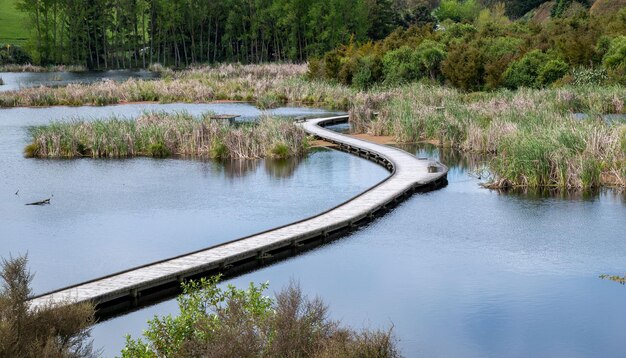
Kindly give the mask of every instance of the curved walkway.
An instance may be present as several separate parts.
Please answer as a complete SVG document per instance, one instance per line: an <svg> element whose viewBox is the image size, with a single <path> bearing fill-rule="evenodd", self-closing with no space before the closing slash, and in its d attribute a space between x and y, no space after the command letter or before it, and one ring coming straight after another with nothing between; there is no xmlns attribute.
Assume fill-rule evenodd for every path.
<svg viewBox="0 0 626 358"><path fill-rule="evenodd" d="M340 149L369 159L386 167L392 174L385 180L361 194L342 204L318 215L288 225L191 253L146 265L34 297L30 302L33 308L49 304L58 305L89 301L94 302L98 308L112 310L136 306L139 299L173 287L178 288L181 280L235 269L239 266L261 265L286 250L292 251L316 239L324 242L329 237L340 235L346 230L369 220L416 189L433 189L446 184L447 167L435 161L419 159L402 150L357 139L328 130L321 126L348 121L346 116L307 120L300 124L308 133L338 145Z"/></svg>

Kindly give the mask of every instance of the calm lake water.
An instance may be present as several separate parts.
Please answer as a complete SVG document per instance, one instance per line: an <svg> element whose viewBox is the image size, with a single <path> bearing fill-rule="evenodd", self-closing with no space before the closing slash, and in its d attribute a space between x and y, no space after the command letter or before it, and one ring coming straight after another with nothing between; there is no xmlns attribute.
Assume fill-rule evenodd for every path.
<svg viewBox="0 0 626 358"><path fill-rule="evenodd" d="M393 325L403 353L408 357L623 357L626 334L626 287L597 278L601 273L626 273L626 201L623 195L608 191L591 195L570 195L555 197L533 194L502 194L480 188L477 179L468 171L482 163L451 153L442 156L436 148L420 146L407 149L419 156L439 157L450 166L449 186L436 192L415 195L387 215L346 238L303 255L228 281L242 288L250 282L270 282L272 290L278 290L293 280L298 281L306 293L323 297L330 305L332 317L355 327L387 328ZM104 347L107 355L115 355L124 344L119 332L128 332L137 337L147 326L145 322L153 316L178 312L176 303L172 300L97 325L94 330L95 344Z"/></svg>
<svg viewBox="0 0 626 358"><path fill-rule="evenodd" d="M0 91L5 91L16 90L26 87L51 86L60 86L72 83L90 83L103 80L124 81L130 78L152 79L158 77L156 73L144 70L111 70L109 71L62 72L43 72L39 73L31 72L0 72L0 76L4 81L4 85L0 86Z"/></svg>
<svg viewBox="0 0 626 358"><path fill-rule="evenodd" d="M149 109L175 111L184 107L175 105L139 105L77 108L7 109L0 110L0 176L1 257L28 253L31 267L36 276L33 285L36 294L142 264L199 249L294 221L329 208L383 179L388 173L370 162L336 151L319 150L300 160L211 161L171 159L163 160L143 158L120 160L36 160L23 158L22 151L28 140L28 126L79 114L94 118L114 115L131 117ZM183 106L192 114L210 110L221 113L241 114L245 119L259 116L260 110L245 104ZM272 111L286 116L322 114L322 110L283 108ZM52 196L52 205L40 207L23 205Z"/></svg>
<svg viewBox="0 0 626 358"><path fill-rule="evenodd" d="M291 279L298 281L305 292L324 298L329 303L332 317L355 327L387 328L392 325L406 357L623 357L626 334L626 287L597 277L603 273L626 274L626 201L623 195L608 191L586 195L547 196L528 194L507 194L481 189L469 169L482 163L425 146L406 148L420 156L435 156L450 167L448 187L435 192L415 195L384 217L341 240L308 253L228 281L240 287L250 282L270 282L272 291L284 287ZM298 162L217 163L208 161L135 159L119 161L93 160L60 161L23 159L20 151L28 140L26 126L73 115L106 116L113 114L132 116L151 106L116 106L104 107L0 110L0 216L2 220L1 256L29 251L36 293L266 229L322 211L380 181L388 174L376 165L345 154L327 150L315 152ZM151 316L177 312L176 302L172 300L96 325L93 332L95 347L103 347L105 356L116 356L123 345L125 333L139 336ZM218 108L205 105L154 105L164 109L243 114L250 118L258 114L255 108L241 104ZM22 204L54 194L52 206L27 207ZM280 109L281 114L313 114L312 110Z"/></svg>

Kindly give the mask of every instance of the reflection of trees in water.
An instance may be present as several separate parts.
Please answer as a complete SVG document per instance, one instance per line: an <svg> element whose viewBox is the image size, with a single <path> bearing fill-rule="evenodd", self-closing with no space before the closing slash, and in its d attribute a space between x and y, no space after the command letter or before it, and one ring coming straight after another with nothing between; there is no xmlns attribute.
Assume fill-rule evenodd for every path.
<svg viewBox="0 0 626 358"><path fill-rule="evenodd" d="M292 177L297 167L301 160L301 158L286 158L284 159L265 159L264 164L265 170L271 177L276 178L287 178Z"/></svg>

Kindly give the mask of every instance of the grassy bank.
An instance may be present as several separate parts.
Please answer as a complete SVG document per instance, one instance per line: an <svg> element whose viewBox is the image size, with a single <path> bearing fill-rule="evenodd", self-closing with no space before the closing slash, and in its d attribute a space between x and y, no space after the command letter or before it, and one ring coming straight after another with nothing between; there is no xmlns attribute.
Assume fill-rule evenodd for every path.
<svg viewBox="0 0 626 358"><path fill-rule="evenodd" d="M495 179L491 187L551 187L579 189L607 186L624 187L626 180L626 125L622 123L605 123L602 114L625 114L626 89L620 87L503 91L488 93L463 93L449 88L416 84L398 90L388 98L364 95L356 100L351 111L351 119L355 130L377 135L393 135L401 143L436 139L441 145L454 147L463 151L492 155L489 167ZM582 120L576 117L575 113L586 113L590 118ZM371 115L375 111L380 112L378 117Z"/></svg>
<svg viewBox="0 0 626 358"><path fill-rule="evenodd" d="M267 157L282 158L303 155L309 147L305 132L292 122L274 118L263 118L256 124L232 125L220 120L211 119L209 115L195 117L187 114L145 113L136 120L130 120L113 118L105 120L91 121L56 122L49 125L31 128L32 141L24 150L26 157L51 158L74 158L78 157L111 158L142 156L156 157L183 156L195 156L215 158L256 158Z"/></svg>
<svg viewBox="0 0 626 358"><path fill-rule="evenodd" d="M321 104L337 108L347 108L355 91L341 86L336 86L321 82L310 82L305 79L306 65L283 65L269 64L244 66L236 65L225 65L214 67L196 68L184 71L174 72L166 69L161 71L162 80L154 81L131 79L120 83L112 81L99 82L92 84L72 84L64 87L52 88L43 87L22 89L15 92L4 92L0 94L0 107L39 106L67 105L71 106L88 105L102 105L146 101L155 101L164 103L179 102L207 102L218 100L256 101L261 107L270 107L289 102L299 102L309 104Z"/></svg>
<svg viewBox="0 0 626 358"><path fill-rule="evenodd" d="M376 87L364 92L337 84L306 80L306 65L232 65L198 68L177 72L161 69L162 79L155 81L130 80L122 83L104 82L88 85L72 85L60 88L31 88L13 92L0 93L0 106L95 105L141 101L180 102L206 102L214 100L238 100L253 101L262 107L271 107L288 103L323 106L350 111L353 128L356 132L393 136L399 142L413 142L421 140L436 140L441 144L469 152L485 153L491 155L490 169L494 178L493 187L550 187L568 189L580 189L604 186L624 187L626 182L626 126L617 122L612 124L602 121L602 114L626 114L626 88L617 85L601 87L588 86L547 89L527 89L467 93L444 86L421 83L389 87ZM585 113L588 118L583 120L576 117L575 113Z"/></svg>
<svg viewBox="0 0 626 358"><path fill-rule="evenodd" d="M49 66L43 67L30 64L9 64L5 65L0 65L0 72L59 72L83 72L87 70L85 67L77 65L67 65Z"/></svg>

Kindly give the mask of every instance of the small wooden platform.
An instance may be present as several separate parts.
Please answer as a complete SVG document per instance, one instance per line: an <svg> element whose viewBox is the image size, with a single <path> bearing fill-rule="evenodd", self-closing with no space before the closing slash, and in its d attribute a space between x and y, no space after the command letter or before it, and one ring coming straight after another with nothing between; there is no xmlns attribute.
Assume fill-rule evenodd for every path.
<svg viewBox="0 0 626 358"><path fill-rule="evenodd" d="M388 178L361 194L321 214L287 225L247 237L176 257L149 264L41 295L30 299L32 307L47 305L62 305L86 301L93 301L98 309L113 310L131 307L144 297L175 287L179 287L182 280L241 268L261 265L285 252L297 253L298 249L314 241L324 242L327 238L340 235L386 211L387 206L392 206L416 190L432 190L446 184L447 167L433 160L421 160L402 150L349 137L323 128L322 126L348 121L348 116L314 119L298 123L309 133L321 139L336 144L338 149L366 158L387 168L392 173Z"/></svg>

